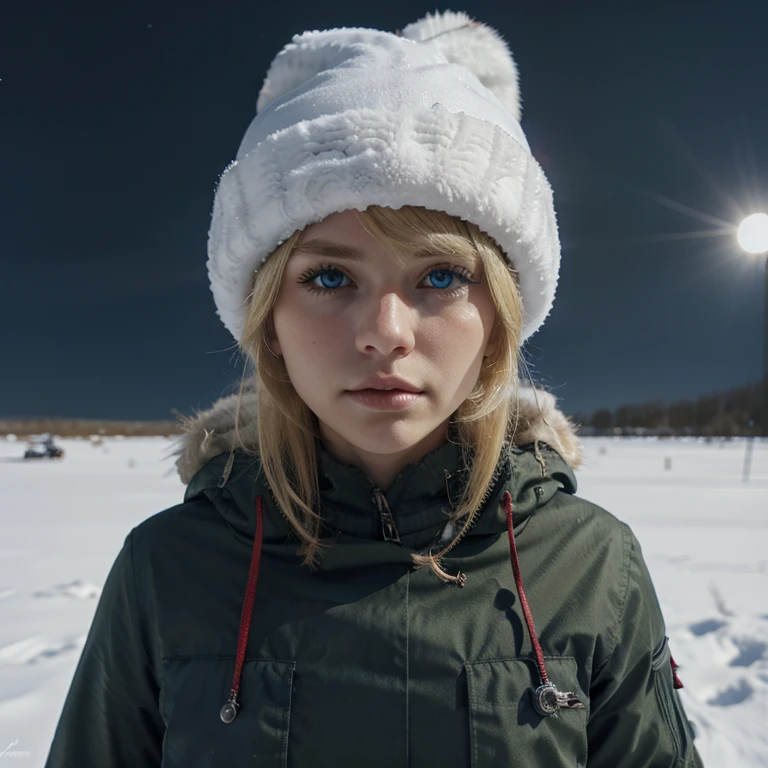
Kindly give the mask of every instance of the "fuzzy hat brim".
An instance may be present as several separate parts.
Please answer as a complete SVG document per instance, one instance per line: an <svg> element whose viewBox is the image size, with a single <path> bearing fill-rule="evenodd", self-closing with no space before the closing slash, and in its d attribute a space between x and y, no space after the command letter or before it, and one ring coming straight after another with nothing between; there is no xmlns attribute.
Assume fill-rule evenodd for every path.
<svg viewBox="0 0 768 768"><path fill-rule="evenodd" d="M208 273L219 316L238 342L241 338L255 272L275 249L295 232L334 213L374 205L396 209L408 205L441 211L473 223L495 240L518 275L523 307L522 342L541 326L552 307L559 274L560 249L551 190L544 173L531 154L519 121L517 71L505 43L495 31L471 21L466 14L447 12L439 17L429 17L405 28L402 35L356 28L308 32L297 37L276 56L259 99L259 112L248 128L235 160L223 173L216 191L208 244Z"/></svg>
<svg viewBox="0 0 768 768"><path fill-rule="evenodd" d="M471 221L497 241L518 273L524 308L522 341L538 329L551 309L556 288L560 254L551 190L542 170L532 155L498 126L460 113L451 113L437 105L434 109L398 114L356 110L301 123L269 137L234 164L223 175L216 196L209 238L209 275L220 318L236 339L241 337L252 276L265 257L294 232L337 211L377 205L396 209L406 205L423 206ZM250 178L261 179L258 185L248 184Z"/></svg>

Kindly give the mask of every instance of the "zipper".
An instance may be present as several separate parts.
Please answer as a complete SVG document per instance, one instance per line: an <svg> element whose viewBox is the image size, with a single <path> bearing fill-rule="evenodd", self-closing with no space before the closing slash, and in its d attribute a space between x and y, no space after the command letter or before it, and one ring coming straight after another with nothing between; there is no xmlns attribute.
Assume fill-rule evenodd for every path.
<svg viewBox="0 0 768 768"><path fill-rule="evenodd" d="M384 541L393 542L402 545L393 516L382 490L377 486L371 491L371 496L376 506L380 517Z"/></svg>
<svg viewBox="0 0 768 768"><path fill-rule="evenodd" d="M279 513L288 524L291 532L291 534L295 535L291 521L287 517L280 506L276 499L270 483L266 482L269 492L275 506Z"/></svg>
<svg viewBox="0 0 768 768"><path fill-rule="evenodd" d="M472 529L477 523L480 517L478 511L482 510L488 499L497 490L496 485L501 474L502 470L506 470L508 463L508 457L506 457L506 445L504 452L505 458L500 460L488 485L486 492L482 498L479 506L472 513L471 520L465 530L459 534L443 552L443 557L455 547ZM459 521L457 521L457 528L459 525ZM440 565L442 566L442 557Z"/></svg>
<svg viewBox="0 0 768 768"><path fill-rule="evenodd" d="M381 521L384 540L402 545L393 515L386 500L384 492L376 485L371 492L371 496L377 508ZM495 486L501 473L508 465L508 458L505 445L503 453L507 458L499 461L486 491L478 507L472 514L472 519L465 531L458 536L445 551L444 555L456 546L469 532L475 526L479 519L477 512L481 510L490 496L496 491ZM293 531L293 527L276 499L270 483L266 483L271 497L277 510ZM451 478L453 474L446 474L446 482ZM448 496L450 501L450 492Z"/></svg>

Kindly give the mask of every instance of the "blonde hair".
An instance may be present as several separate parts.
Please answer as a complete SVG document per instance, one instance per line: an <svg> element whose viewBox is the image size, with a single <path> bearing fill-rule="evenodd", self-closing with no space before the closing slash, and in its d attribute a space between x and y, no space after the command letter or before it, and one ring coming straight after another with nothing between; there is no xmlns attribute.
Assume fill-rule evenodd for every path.
<svg viewBox="0 0 768 768"><path fill-rule="evenodd" d="M494 350L483 362L475 388L454 413L451 424L462 447L462 457L468 472L464 489L449 518L454 531L465 520L453 540L434 551L412 554L415 565L431 567L444 581L460 581L443 570L440 559L458 543L474 522L474 513L482 506L492 489L500 454L507 441L511 440L517 423L516 387L520 357L523 310L516 272L509 266L495 241L473 224L442 212L411 206L395 209L373 206L357 214L366 230L378 240L401 266L417 251L430 247L479 256L496 311ZM254 368L247 386L257 392L257 445L244 445L236 424L237 443L246 453L258 455L276 505L302 542L297 554L304 556L303 563L313 568L319 548L333 543L320 538L321 515L315 511L320 497L315 439L319 437L317 419L292 386L283 359L271 353L267 344L274 335L271 317L289 257L305 231L299 230L282 243L256 272L240 346ZM238 416L245 380L244 372L238 403Z"/></svg>

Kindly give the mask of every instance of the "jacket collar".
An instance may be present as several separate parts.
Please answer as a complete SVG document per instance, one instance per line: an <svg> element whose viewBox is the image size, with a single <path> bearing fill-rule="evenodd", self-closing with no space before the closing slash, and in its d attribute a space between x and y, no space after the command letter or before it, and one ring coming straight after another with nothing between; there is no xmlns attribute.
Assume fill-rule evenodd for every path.
<svg viewBox="0 0 768 768"><path fill-rule="evenodd" d="M469 535L497 533L506 529L506 519L499 502L505 489L510 491L515 509L516 528L561 488L574 494L577 482L572 470L581 464L581 448L573 426L556 406L552 394L537 391L538 407L530 390L521 387L518 428L512 443L506 445L499 458L494 478ZM277 510L273 495L260 470L258 459L237 448L232 451L237 395L219 400L211 409L184 420L185 431L176 448L176 464L181 480L187 484L185 502L203 496L213 502L219 512L240 536L252 541L255 529L254 500L259 494ZM459 443L450 440L404 468L384 494L404 550L421 550L452 534L446 523L467 477ZM361 546L361 560L375 556L369 545L383 539L381 518L373 494L376 486L361 469L338 461L316 440L321 508L327 534L336 534L338 543ZM240 412L240 437L246 442L256 434L254 392L244 394ZM292 533L287 521L279 514L264 515L264 541L285 541Z"/></svg>
<svg viewBox="0 0 768 768"><path fill-rule="evenodd" d="M457 494L456 479L464 476L460 444L450 441L429 452L417 462L406 465L384 493L357 466L340 463L317 441L321 504L329 533L338 531L349 536L370 539L381 539L384 534L376 494L380 493L392 514L395 527L402 546L418 550L439 536L451 512L451 502Z"/></svg>

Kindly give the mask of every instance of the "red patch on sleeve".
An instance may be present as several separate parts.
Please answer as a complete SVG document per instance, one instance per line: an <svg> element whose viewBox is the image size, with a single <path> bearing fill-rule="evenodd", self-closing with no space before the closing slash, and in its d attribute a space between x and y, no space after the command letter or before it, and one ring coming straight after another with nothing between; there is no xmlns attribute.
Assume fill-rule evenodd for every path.
<svg viewBox="0 0 768 768"><path fill-rule="evenodd" d="M682 682L677 674L676 670L678 669L678 666L674 660L674 658L670 656L670 660L673 673L673 681L675 689L680 689L684 687Z"/></svg>

